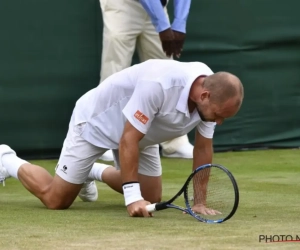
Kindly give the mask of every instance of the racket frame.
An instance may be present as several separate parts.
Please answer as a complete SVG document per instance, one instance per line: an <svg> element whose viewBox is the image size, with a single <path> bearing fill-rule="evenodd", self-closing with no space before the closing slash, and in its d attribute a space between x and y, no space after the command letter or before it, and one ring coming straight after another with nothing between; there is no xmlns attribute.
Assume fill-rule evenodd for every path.
<svg viewBox="0 0 300 250"><path fill-rule="evenodd" d="M163 210L169 208L174 208L180 210L189 214L199 221L207 223L221 223L231 218L235 213L237 209L239 202L239 191L238 186L234 177L228 169L223 166L219 164L207 164L200 166L193 171L189 176L182 187L177 193L176 195L167 201L159 202L160 203L151 204L146 206L148 212L151 212ZM212 220L203 218L198 215L196 216L192 210L191 205L190 207L189 199L187 191L187 188L194 175L200 171L207 168L211 168L212 167L216 167L222 170L227 174L231 181L235 194L235 199L232 210L225 218L216 220ZM184 196L184 197L186 208L181 207L171 203L178 198L183 192Z"/></svg>

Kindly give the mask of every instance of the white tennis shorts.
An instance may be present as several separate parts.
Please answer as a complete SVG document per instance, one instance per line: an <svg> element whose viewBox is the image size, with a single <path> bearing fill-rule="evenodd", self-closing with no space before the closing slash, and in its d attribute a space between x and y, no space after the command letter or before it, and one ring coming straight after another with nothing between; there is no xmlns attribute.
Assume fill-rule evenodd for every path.
<svg viewBox="0 0 300 250"><path fill-rule="evenodd" d="M56 169L56 174L66 181L75 184L81 184L85 182L93 165L108 149L97 147L89 143L80 136L85 124L73 125L70 124L68 133L65 139L59 160ZM140 151L139 160L139 166L138 173L147 176L159 176L162 174L162 170L159 152L159 145L153 145L145 148ZM119 156L118 148L117 150L113 150L114 158L114 164L117 169L120 169Z"/></svg>

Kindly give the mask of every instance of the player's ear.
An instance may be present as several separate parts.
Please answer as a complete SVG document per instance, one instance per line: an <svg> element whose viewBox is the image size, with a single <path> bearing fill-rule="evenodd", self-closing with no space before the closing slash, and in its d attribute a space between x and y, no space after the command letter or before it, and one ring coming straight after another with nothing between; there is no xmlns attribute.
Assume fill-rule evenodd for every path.
<svg viewBox="0 0 300 250"><path fill-rule="evenodd" d="M202 92L200 97L202 102L204 100L206 99L209 99L210 97L210 92L206 90L207 91L204 91Z"/></svg>

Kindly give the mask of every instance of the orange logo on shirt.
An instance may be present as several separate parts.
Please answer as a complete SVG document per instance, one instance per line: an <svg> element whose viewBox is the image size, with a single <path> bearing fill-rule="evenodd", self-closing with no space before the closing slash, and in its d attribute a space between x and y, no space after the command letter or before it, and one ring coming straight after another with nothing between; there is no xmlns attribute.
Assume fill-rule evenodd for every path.
<svg viewBox="0 0 300 250"><path fill-rule="evenodd" d="M149 118L141 112L140 112L138 109L134 115L134 117L144 124L146 124L148 122Z"/></svg>

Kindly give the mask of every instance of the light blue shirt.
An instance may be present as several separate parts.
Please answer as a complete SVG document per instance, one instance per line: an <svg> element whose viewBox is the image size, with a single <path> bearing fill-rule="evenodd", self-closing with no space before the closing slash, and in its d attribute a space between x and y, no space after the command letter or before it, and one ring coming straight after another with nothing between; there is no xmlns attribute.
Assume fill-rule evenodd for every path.
<svg viewBox="0 0 300 250"><path fill-rule="evenodd" d="M171 27L173 30L178 31L184 33L186 33L186 24L188 16L191 3L191 0L173 0L174 2L174 19L172 25L170 25L170 23L165 13L164 8L162 5L160 0L139 0L142 5L151 18L152 22L155 27L155 28L158 33L167 29Z"/></svg>

